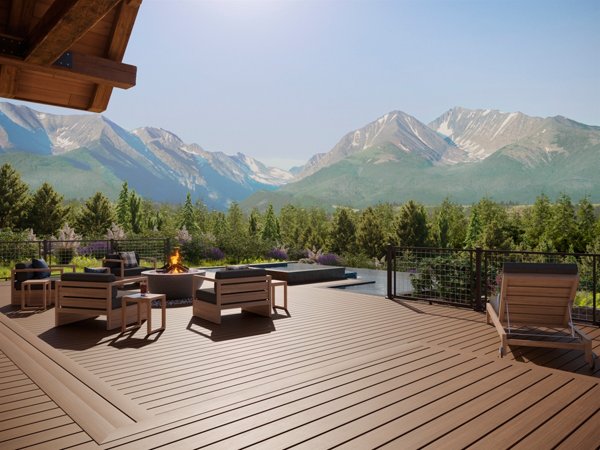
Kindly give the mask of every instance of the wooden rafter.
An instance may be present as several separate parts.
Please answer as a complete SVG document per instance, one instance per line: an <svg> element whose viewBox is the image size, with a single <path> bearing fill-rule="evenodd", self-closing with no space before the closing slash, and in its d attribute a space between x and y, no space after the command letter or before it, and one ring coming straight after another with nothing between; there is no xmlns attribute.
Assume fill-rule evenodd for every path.
<svg viewBox="0 0 600 450"><path fill-rule="evenodd" d="M28 50L24 60L29 63L50 66L77 41L118 4L122 0L55 0L55 1L30 34L28 41Z"/></svg>
<svg viewBox="0 0 600 450"><path fill-rule="evenodd" d="M27 26L33 16L34 0L22 0L18 1L14 0L11 3L7 27L7 32L19 36L27 35ZM0 96L8 98L14 98L16 91L18 68L13 65L8 65L4 64L0 69Z"/></svg>
<svg viewBox="0 0 600 450"><path fill-rule="evenodd" d="M113 26L109 45L106 52L107 58L117 61L122 61L125 53L141 2L142 1L126 1L121 4L117 13L117 18ZM89 110L95 112L101 112L106 110L109 101L112 94L113 87L107 85L99 84L96 88L90 105Z"/></svg>
<svg viewBox="0 0 600 450"><path fill-rule="evenodd" d="M100 84L104 84L125 89L135 86L137 70L135 66L117 62L107 59L79 53L71 52L72 64L70 68L65 68L57 66L43 66L29 63L17 58L0 55L0 64L5 65L12 65L19 69L24 69L47 74L93 82Z"/></svg>

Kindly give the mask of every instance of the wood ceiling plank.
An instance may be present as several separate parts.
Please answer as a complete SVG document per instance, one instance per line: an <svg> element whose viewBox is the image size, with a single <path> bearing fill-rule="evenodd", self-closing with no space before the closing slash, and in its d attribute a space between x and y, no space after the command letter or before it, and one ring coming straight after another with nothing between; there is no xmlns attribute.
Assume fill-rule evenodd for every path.
<svg viewBox="0 0 600 450"><path fill-rule="evenodd" d="M109 46L106 54L107 58L117 61L122 61L126 49L128 44L141 2L141 0L135 1L125 1L121 4L117 13L117 18L114 22ZM88 109L94 112L104 112L108 106L113 89L111 86L99 84Z"/></svg>
<svg viewBox="0 0 600 450"><path fill-rule="evenodd" d="M0 68L0 96L8 98L14 98L16 90L16 82L18 70L17 67L10 65L2 65Z"/></svg>
<svg viewBox="0 0 600 450"><path fill-rule="evenodd" d="M9 20L7 30L8 33L20 36L25 36L27 33L27 29L33 15L35 0L13 0L10 7Z"/></svg>
<svg viewBox="0 0 600 450"><path fill-rule="evenodd" d="M32 31L28 39L29 47L24 60L30 63L50 66L78 40L118 4L122 0L56 0Z"/></svg>

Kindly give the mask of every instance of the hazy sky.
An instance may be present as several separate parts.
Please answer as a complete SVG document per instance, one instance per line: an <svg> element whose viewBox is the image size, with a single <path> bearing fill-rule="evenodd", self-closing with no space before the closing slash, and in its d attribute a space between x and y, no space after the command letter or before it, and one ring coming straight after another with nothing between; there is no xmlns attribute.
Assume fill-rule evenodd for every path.
<svg viewBox="0 0 600 450"><path fill-rule="evenodd" d="M305 162L312 154L329 151L344 134L365 124L392 110L401 110L427 123L454 106L520 111L528 115L545 116L562 115L587 124L600 125L600 1L456 0L377 1L373 0L238 0L143 0L124 61L138 66L137 86L129 90L115 89L106 116L129 130L141 126L156 126L172 131L188 143L196 142L207 150L245 153L269 164L285 167ZM35 109L70 114L69 110L32 105Z"/></svg>

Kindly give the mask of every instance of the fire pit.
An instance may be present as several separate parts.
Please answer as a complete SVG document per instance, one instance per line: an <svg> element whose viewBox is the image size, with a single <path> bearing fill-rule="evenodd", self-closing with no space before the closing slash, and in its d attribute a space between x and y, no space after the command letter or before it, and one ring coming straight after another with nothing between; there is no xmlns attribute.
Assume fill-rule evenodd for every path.
<svg viewBox="0 0 600 450"><path fill-rule="evenodd" d="M173 254L169 258L169 263L164 266L160 269L144 271L142 275L146 276L148 280L148 292L155 293L165 294L168 300L190 299L194 297L195 290L201 286L202 280L195 279L194 275L205 275L205 271L201 271L196 269L190 269L184 266L181 262L181 256L177 247Z"/></svg>

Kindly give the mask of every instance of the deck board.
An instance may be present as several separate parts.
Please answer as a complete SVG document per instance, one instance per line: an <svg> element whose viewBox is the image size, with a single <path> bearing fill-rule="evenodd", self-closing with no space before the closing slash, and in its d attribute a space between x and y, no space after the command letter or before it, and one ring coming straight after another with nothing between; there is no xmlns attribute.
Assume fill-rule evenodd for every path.
<svg viewBox="0 0 600 450"><path fill-rule="evenodd" d="M219 326L191 317L191 307L169 308L165 333L145 338L145 328L130 332L106 331L101 319L54 328L52 310L33 314L14 313L14 308L3 306L5 314L68 359L82 384L102 383L145 413L131 423L119 425L99 444L101 448L147 449L151 447L196 448L200 446L229 449L245 446L268 449L295 446L313 449L339 445L351 448L371 448L380 444L395 448L435 447L456 448L470 445L482 448L514 445L523 448L577 445L581 448L595 448L600 424L600 367L591 374L578 351L516 347L502 359L497 358L498 335L482 313L423 303L410 303L410 308L396 301L311 285L289 287L290 317L280 312L271 319L228 312ZM12 447L31 445L35 448L98 448L98 444L29 378L0 351L0 433L10 432ZM593 339L596 353L600 348L600 329L582 327ZM6 303L0 286L0 307ZM159 320L159 310L153 310L154 320Z"/></svg>

